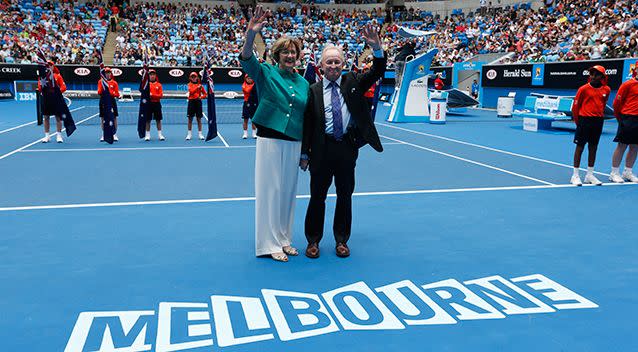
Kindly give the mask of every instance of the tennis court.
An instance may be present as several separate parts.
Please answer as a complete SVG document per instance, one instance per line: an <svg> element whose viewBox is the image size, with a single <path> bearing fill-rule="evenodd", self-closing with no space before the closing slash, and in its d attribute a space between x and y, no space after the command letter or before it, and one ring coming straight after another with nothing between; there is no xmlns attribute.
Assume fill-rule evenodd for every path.
<svg viewBox="0 0 638 352"><path fill-rule="evenodd" d="M629 351L638 350L633 316L638 313L637 242L634 202L638 199L638 185L570 186L573 129L568 123L551 132L523 132L521 119L496 119L494 111L471 110L464 116L449 116L447 125L391 124L376 118L385 151L379 155L369 147L362 148L358 162L349 259L336 258L331 231L334 197L328 197L326 229L319 260L293 256L288 264L254 256L254 139L241 139L240 101L218 115L220 137L210 142L185 141L186 124L167 123L164 128L167 141L157 141L154 125L150 143L138 139L135 124L120 124L118 144L99 143L100 132L95 101L74 100L71 107L79 129L62 144L39 142L43 130L33 122L33 105L1 101L0 108L8 118L0 122L0 248L2 289L0 335L5 351L333 351L339 349L351 351ZM300 174L294 226L294 244L304 252L303 220L309 195L309 173ZM601 139L596 170L601 180L608 180L616 123L608 120ZM185 121L176 108L169 118Z"/></svg>

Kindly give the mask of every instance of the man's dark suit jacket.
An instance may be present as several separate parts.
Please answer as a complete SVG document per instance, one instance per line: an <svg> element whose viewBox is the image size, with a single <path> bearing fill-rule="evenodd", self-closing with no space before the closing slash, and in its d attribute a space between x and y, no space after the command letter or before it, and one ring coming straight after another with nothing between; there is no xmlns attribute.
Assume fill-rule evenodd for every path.
<svg viewBox="0 0 638 352"><path fill-rule="evenodd" d="M349 72L342 75L340 90L351 117L351 121L344 137L358 149L368 143L379 153L383 150L376 128L370 117L370 109L368 101L364 98L364 93L379 79L383 77L386 67L387 57L374 58L372 67L368 72L364 73ZM311 85L304 118L302 149L302 153L309 156L309 167L313 170L319 169L323 155L325 143L325 120L323 94L323 80Z"/></svg>

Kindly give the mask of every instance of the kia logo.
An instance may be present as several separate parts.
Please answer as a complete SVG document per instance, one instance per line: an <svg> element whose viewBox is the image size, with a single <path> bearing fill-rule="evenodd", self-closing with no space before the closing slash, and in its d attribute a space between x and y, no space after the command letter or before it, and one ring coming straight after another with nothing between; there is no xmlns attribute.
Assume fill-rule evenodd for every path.
<svg viewBox="0 0 638 352"><path fill-rule="evenodd" d="M235 78L239 77L243 75L242 71L238 70L230 70L228 73L229 76Z"/></svg>
<svg viewBox="0 0 638 352"><path fill-rule="evenodd" d="M169 75L173 76L174 77L180 77L184 75L184 71L180 69L174 69L169 71Z"/></svg>
<svg viewBox="0 0 638 352"><path fill-rule="evenodd" d="M497 73L493 68L486 73L486 77L491 80L495 79L497 77Z"/></svg>
<svg viewBox="0 0 638 352"><path fill-rule="evenodd" d="M3 73L21 73L21 68L17 67L3 67L2 70Z"/></svg>
<svg viewBox="0 0 638 352"><path fill-rule="evenodd" d="M236 98L239 94L233 91L227 91L222 94L223 96L224 97L228 99L232 99ZM237 71L236 69L235 71Z"/></svg>
<svg viewBox="0 0 638 352"><path fill-rule="evenodd" d="M79 76L86 76L90 74L90 69L83 67L79 67L74 70L74 73Z"/></svg>
<svg viewBox="0 0 638 352"><path fill-rule="evenodd" d="M122 75L123 71L117 68L112 68L111 71L113 75L114 76L116 77Z"/></svg>

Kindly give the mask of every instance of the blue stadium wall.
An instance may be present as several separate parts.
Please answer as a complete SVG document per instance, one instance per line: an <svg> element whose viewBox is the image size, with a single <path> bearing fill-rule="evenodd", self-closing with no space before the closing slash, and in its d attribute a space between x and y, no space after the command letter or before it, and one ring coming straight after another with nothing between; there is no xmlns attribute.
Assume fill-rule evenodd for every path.
<svg viewBox="0 0 638 352"><path fill-rule="evenodd" d="M564 96L573 96L579 87L587 82L588 75L587 69L594 65L603 65L606 69L609 79L609 84L612 90L609 101L612 102L621 83L631 78L631 72L636 66L637 58L625 59L531 64L484 65L481 69L481 83L482 93L479 99L483 107L495 109L499 96L507 96L509 92L516 92L515 105L524 105L525 97L532 93L539 93ZM59 67L69 89L76 90L96 90L99 75L97 66L60 65ZM0 91L8 91L15 93L13 81L36 81L36 65L0 64ZM162 67L157 69L159 80L167 91L185 91L188 74L192 71L201 71L199 67ZM241 68L215 68L213 77L218 91L239 90L243 75ZM139 67L114 67L114 71L119 70L116 78L121 88L129 87L135 90L139 83ZM452 84L452 67L432 67L433 72L441 72L448 86ZM384 90L391 91L394 84L394 70L388 69L384 81Z"/></svg>

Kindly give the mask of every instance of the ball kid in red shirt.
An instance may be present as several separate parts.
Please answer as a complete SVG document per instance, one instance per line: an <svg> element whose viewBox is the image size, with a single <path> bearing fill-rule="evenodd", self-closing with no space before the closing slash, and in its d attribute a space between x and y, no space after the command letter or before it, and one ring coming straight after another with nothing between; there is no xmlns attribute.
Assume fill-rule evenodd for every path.
<svg viewBox="0 0 638 352"><path fill-rule="evenodd" d="M585 178L584 183L589 184L600 185L603 183L595 177L593 173L597 149L602 132L604 120L604 110L611 91L607 83L607 77L605 72L605 68L599 65L595 65L589 69L590 78L588 83L580 87L578 90L572 106L572 116L577 126L574 141L576 145L573 164L574 168L572 177L570 182L574 185L581 186L582 182L579 175L579 171L581 158L585 145L588 145L588 166Z"/></svg>

